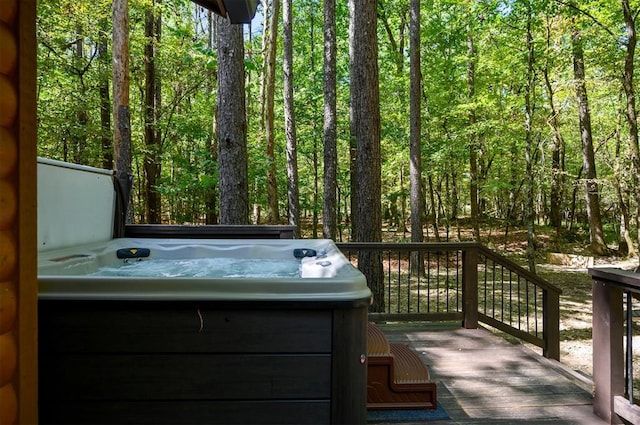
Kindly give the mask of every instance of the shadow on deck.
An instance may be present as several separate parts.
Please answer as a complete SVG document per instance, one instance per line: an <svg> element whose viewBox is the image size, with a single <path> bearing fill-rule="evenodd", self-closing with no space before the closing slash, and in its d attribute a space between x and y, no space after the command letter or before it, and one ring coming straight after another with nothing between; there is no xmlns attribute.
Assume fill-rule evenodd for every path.
<svg viewBox="0 0 640 425"><path fill-rule="evenodd" d="M379 327L391 342L407 342L423 359L438 387L438 401L449 415L450 420L429 422L436 425L469 424L605 424L602 420L593 414L592 387L590 380L575 373L556 361L544 358L522 345L511 343L485 329L461 329L458 323L415 323L378 323Z"/></svg>

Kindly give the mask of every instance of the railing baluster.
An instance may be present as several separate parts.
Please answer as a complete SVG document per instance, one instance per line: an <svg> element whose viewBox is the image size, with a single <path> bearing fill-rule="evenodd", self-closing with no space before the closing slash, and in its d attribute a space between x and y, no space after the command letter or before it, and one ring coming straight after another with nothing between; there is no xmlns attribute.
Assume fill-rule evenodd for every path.
<svg viewBox="0 0 640 425"><path fill-rule="evenodd" d="M461 294L460 287L460 274L459 272L461 268L460 261L460 251L456 250L456 304L456 312L460 312L460 292Z"/></svg>
<svg viewBox="0 0 640 425"><path fill-rule="evenodd" d="M496 280L494 275L493 284L493 300L491 300L492 304L493 310L491 314L491 317L496 318ZM501 275L500 278L500 282L502 282L504 275L504 269L501 268L500 271ZM495 271L496 262L492 260L494 269Z"/></svg>
<svg viewBox="0 0 640 425"><path fill-rule="evenodd" d="M420 313L421 307L421 276L423 272L424 268L424 263L421 251L418 251L416 255L418 263L416 266L417 276L417 312Z"/></svg>
<svg viewBox="0 0 640 425"><path fill-rule="evenodd" d="M626 364L627 369L626 373L628 402L633 403L633 319L632 300L631 293L627 292L626 297L627 295L627 336L626 355L627 359Z"/></svg>
<svg viewBox="0 0 640 425"><path fill-rule="evenodd" d="M440 256L441 256L439 251L435 254L437 255L436 272L436 304L436 312L440 312Z"/></svg>
<svg viewBox="0 0 640 425"><path fill-rule="evenodd" d="M488 273L487 260L486 256L483 256L484 260L483 259L484 273L484 280L483 295L484 293L483 302L483 312L486 316L487 312L487 308L488 292L487 294L488 288L487 290L488 284Z"/></svg>
<svg viewBox="0 0 640 425"><path fill-rule="evenodd" d="M391 313L391 260L391 252L387 250L387 261L388 269L387 267L388 285L388 300L387 304L386 309L388 313Z"/></svg>
<svg viewBox="0 0 640 425"><path fill-rule="evenodd" d="M407 253L407 270L406 268L407 274L407 312L411 313L411 307L410 303L411 297L411 257L410 253Z"/></svg>
<svg viewBox="0 0 640 425"><path fill-rule="evenodd" d="M521 329L521 280L520 276L518 276L517 285L517 305L518 325L518 329Z"/></svg>
<svg viewBox="0 0 640 425"><path fill-rule="evenodd" d="M450 287L449 282L450 282L449 257L450 253L447 251L445 254L445 269L446 273L445 282L446 307L446 309L447 313L449 310L450 295L449 292Z"/></svg>
<svg viewBox="0 0 640 425"><path fill-rule="evenodd" d="M501 318L501 322L504 322L504 280L504 266L501 266L502 272L501 284L500 288L500 292L501 300L500 298L501 304L500 308Z"/></svg>
<svg viewBox="0 0 640 425"><path fill-rule="evenodd" d="M431 271L430 253L428 250L427 255L427 312L431 312L431 281L430 283Z"/></svg>
<svg viewBox="0 0 640 425"><path fill-rule="evenodd" d="M533 290L533 315L534 327L533 331L534 335L538 336L538 294L537 296L538 287L534 285Z"/></svg>
<svg viewBox="0 0 640 425"><path fill-rule="evenodd" d="M397 312L400 313L401 299L401 287L400 289L401 283L401 260L400 251L396 252L398 265L397 268L397 291L396 289L397 297Z"/></svg>
<svg viewBox="0 0 640 425"><path fill-rule="evenodd" d="M529 281L525 279L524 286L524 305L523 303L524 311L524 320L523 318L524 326L524 330L525 332L529 332L530 321L529 312Z"/></svg>

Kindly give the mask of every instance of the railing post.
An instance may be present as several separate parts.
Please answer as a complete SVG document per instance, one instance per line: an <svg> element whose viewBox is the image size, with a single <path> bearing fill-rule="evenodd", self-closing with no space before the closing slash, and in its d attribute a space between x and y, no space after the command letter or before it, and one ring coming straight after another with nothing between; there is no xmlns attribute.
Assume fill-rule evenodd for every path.
<svg viewBox="0 0 640 425"><path fill-rule="evenodd" d="M623 290L616 286L594 279L592 286L593 302L593 376L595 389L594 400L594 413L610 424L621 423L619 417L615 414L614 403L614 397L624 395L624 379L623 330L624 324L623 301Z"/></svg>
<svg viewBox="0 0 640 425"><path fill-rule="evenodd" d="M560 359L560 319L559 296L557 292L546 289L543 292L543 337L544 343L543 352L543 356L549 358L559 361Z"/></svg>
<svg viewBox="0 0 640 425"><path fill-rule="evenodd" d="M476 245L465 249L462 254L463 264L462 286L463 314L463 327L467 329L476 329L478 325L478 249Z"/></svg>

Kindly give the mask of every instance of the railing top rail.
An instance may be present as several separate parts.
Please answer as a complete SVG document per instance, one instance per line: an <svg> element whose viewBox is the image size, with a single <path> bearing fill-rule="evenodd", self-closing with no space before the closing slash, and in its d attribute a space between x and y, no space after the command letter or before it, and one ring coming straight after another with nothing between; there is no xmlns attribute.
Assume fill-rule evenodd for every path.
<svg viewBox="0 0 640 425"><path fill-rule="evenodd" d="M342 250L379 250L377 251L391 250L407 252L414 251L451 251L476 249L485 256L513 271L545 290L561 295L563 291L539 276L531 272L500 254L493 251L478 242L468 241L460 242L428 242L418 243L414 242L402 243L370 242L344 242L336 243L337 247Z"/></svg>
<svg viewBox="0 0 640 425"><path fill-rule="evenodd" d="M473 248L477 248L481 246L478 242L467 242L417 242L397 243L375 242L336 242L336 246L341 249L352 249L356 250L360 249L375 250L386 250L409 251L419 250L438 251L448 251L463 250Z"/></svg>
<svg viewBox="0 0 640 425"><path fill-rule="evenodd" d="M483 255L503 265L509 269L512 270L529 281L544 289L560 295L562 294L562 290L539 276L533 273L502 255L493 251L481 244L479 248Z"/></svg>
<svg viewBox="0 0 640 425"><path fill-rule="evenodd" d="M594 280L608 284L624 288L624 289L634 293L640 293L640 274L633 271L614 268L590 268L588 272Z"/></svg>

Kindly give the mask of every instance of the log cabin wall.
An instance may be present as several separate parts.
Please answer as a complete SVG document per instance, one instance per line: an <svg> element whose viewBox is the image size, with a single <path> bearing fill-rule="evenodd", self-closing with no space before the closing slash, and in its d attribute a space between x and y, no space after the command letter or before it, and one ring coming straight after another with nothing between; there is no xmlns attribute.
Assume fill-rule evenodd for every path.
<svg viewBox="0 0 640 425"><path fill-rule="evenodd" d="M26 423L37 423L37 333L36 216L36 102L35 95L36 57L35 22L36 0L0 0L0 424Z"/></svg>

